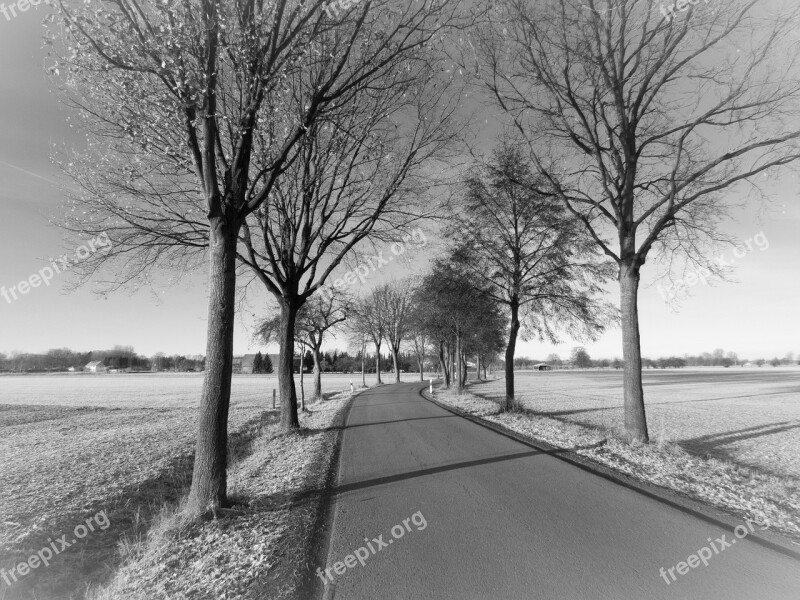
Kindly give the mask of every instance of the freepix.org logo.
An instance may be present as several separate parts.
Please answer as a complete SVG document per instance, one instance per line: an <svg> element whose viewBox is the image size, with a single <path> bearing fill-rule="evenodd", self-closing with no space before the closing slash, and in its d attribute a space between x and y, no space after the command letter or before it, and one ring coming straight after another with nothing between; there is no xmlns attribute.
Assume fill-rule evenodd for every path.
<svg viewBox="0 0 800 600"><path fill-rule="evenodd" d="M5 17L6 21L10 21L20 14L28 11L32 7L36 7L42 4L49 4L49 0L18 0L17 2L10 4L0 3L0 13Z"/></svg>
<svg viewBox="0 0 800 600"><path fill-rule="evenodd" d="M51 259L51 264L44 267L26 279L8 288L4 286L0 286L0 295L10 304L31 291L31 289L39 287L43 284L47 287L55 276L65 272L82 260L89 258L93 253L100 251L106 254L111 250L112 242L107 233L104 232L98 236L88 241L76 249L74 258L64 255L56 259Z"/></svg>

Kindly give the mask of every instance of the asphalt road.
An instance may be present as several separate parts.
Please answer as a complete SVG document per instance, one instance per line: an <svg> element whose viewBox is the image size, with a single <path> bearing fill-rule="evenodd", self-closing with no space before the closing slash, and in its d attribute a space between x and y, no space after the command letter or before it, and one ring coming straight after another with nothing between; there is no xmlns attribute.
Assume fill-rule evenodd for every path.
<svg viewBox="0 0 800 600"><path fill-rule="evenodd" d="M420 384L399 384L372 389L356 398L344 429L327 560L318 573L327 580L323 593L328 600L428 599L487 600L520 599L613 599L617 600L684 599L800 600L800 562L745 538L738 539L728 530L449 413L419 395ZM694 568L684 565L680 574L675 565L700 551L711 556Z"/></svg>

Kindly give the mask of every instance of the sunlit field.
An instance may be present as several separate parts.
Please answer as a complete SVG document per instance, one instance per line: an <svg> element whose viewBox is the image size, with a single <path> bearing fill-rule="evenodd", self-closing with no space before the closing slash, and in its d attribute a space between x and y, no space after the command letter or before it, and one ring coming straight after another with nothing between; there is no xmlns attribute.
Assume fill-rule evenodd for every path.
<svg viewBox="0 0 800 600"><path fill-rule="evenodd" d="M675 442L690 451L747 465L769 473L800 478L800 368L757 368L644 370L644 392L651 439ZM623 420L622 405L622 372L613 370L588 370L582 371L518 372L516 376L516 393L528 409L557 419L609 428L619 432ZM497 400L504 395L504 380L499 379L475 386L474 391Z"/></svg>
<svg viewBox="0 0 800 600"><path fill-rule="evenodd" d="M49 568L39 569L0 593L5 600L24 595L42 597L69 597L78 584L77 573L85 580L101 581L121 559L117 539L140 535L144 524L161 510L165 501L178 501L190 478L197 411L203 379L202 374L102 374L0 376L0 451L3 467L0 477L0 566L9 568L49 545L48 539L70 533L88 517L105 510L111 524L105 530L97 530L57 556ZM272 389L277 387L277 376L237 375L233 380L229 427L232 450L247 448L262 427L272 427L279 412L272 410ZM323 375L323 393L349 389L350 378L358 388L361 376ZM313 378L304 377L307 397L313 389Z"/></svg>

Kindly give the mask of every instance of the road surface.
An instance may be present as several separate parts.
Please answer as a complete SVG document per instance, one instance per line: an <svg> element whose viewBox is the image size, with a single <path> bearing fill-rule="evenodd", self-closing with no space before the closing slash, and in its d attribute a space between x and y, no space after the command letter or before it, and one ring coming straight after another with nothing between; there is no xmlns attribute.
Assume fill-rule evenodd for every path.
<svg viewBox="0 0 800 600"><path fill-rule="evenodd" d="M738 530L744 537L738 540L729 530L620 485L457 416L422 398L419 383L382 386L357 396L344 428L326 564L320 564L317 582L327 600L423 599L427 600L582 599L647 600L655 599L800 600L800 562L747 539L748 529Z"/></svg>

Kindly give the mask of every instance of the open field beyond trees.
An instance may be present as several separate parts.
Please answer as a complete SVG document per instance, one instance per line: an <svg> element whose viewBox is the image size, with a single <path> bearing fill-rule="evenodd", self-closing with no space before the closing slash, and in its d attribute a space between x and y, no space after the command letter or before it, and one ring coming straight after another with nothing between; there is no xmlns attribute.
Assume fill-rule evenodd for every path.
<svg viewBox="0 0 800 600"><path fill-rule="evenodd" d="M651 438L656 443L675 442L689 452L730 461L772 474L800 479L800 368L765 368L649 370L643 371L645 399ZM516 373L517 395L526 409L552 418L595 427L608 428L620 434L623 421L622 371L581 371L521 372ZM488 398L500 400L504 394L503 379L498 379L476 387L474 391Z"/></svg>

